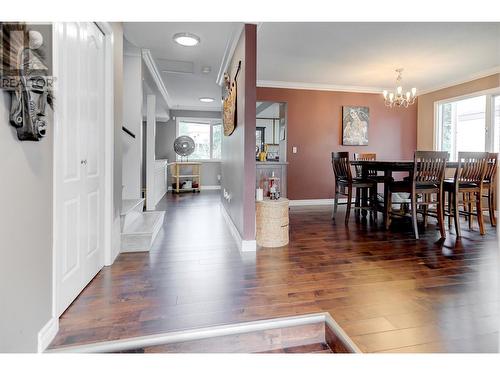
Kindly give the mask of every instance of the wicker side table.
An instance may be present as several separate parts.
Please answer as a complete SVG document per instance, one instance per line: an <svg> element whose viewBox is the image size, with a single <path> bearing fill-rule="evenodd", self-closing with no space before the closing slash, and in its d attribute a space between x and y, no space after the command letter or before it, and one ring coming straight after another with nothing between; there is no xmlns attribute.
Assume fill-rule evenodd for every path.
<svg viewBox="0 0 500 375"><path fill-rule="evenodd" d="M266 198L262 201L256 201L256 241L259 246L268 247L279 247L287 245L289 241L289 200L285 198L281 198L277 200L272 200Z"/></svg>

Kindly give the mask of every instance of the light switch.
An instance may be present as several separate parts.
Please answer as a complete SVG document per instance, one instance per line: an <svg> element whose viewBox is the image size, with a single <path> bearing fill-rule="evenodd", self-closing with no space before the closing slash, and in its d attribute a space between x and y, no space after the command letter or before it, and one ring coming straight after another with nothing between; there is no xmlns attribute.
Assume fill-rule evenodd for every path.
<svg viewBox="0 0 500 375"><path fill-rule="evenodd" d="M297 148L298 147L294 146L292 148L292 153L296 154L297 152Z"/></svg>

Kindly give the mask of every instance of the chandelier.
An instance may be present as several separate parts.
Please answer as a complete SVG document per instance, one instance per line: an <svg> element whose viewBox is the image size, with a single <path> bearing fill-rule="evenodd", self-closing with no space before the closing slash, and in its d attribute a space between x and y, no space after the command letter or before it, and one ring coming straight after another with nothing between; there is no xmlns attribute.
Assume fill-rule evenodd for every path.
<svg viewBox="0 0 500 375"><path fill-rule="evenodd" d="M401 84L403 68L399 68L395 70L397 73L396 88L395 92L389 92L386 90L383 91L383 94L386 106L391 108L396 107L402 107L406 108L410 105L415 104L416 94L416 87L412 88L411 91L406 91L403 95L403 88Z"/></svg>

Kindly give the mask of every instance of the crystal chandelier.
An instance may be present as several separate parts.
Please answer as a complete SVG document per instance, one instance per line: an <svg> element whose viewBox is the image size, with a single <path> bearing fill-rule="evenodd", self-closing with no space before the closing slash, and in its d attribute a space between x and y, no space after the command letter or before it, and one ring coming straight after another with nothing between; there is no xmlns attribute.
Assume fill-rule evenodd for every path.
<svg viewBox="0 0 500 375"><path fill-rule="evenodd" d="M416 94L416 89L415 87L403 94L403 88L401 84L403 68L400 68L395 70L397 73L396 88L395 92L389 92L386 90L383 91L383 94L386 106L391 108L394 107L402 107L406 108L410 105L415 104Z"/></svg>

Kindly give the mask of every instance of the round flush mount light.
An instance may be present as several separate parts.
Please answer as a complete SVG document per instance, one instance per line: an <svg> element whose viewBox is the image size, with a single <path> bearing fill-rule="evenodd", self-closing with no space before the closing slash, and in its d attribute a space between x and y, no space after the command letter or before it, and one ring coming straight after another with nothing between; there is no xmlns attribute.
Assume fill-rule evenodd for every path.
<svg viewBox="0 0 500 375"><path fill-rule="evenodd" d="M183 46L194 46L200 43L200 39L197 35L185 32L181 33L178 33L173 36L173 40L177 43Z"/></svg>
<svg viewBox="0 0 500 375"><path fill-rule="evenodd" d="M214 102L214 98L208 97L203 97L199 98L200 101L205 103L209 103Z"/></svg>

